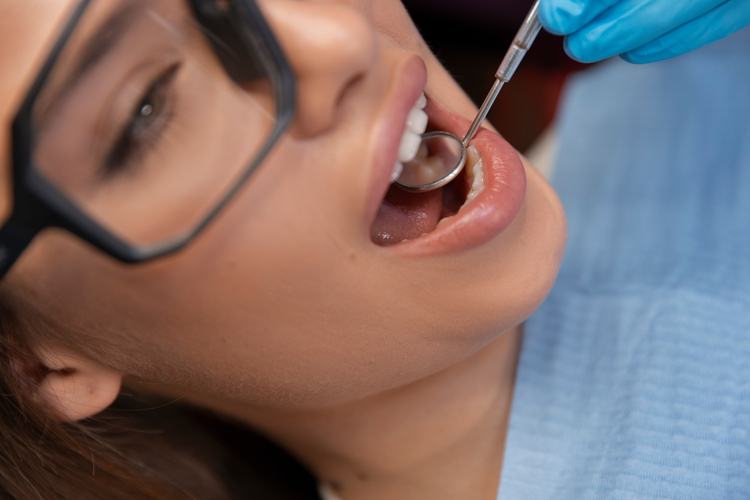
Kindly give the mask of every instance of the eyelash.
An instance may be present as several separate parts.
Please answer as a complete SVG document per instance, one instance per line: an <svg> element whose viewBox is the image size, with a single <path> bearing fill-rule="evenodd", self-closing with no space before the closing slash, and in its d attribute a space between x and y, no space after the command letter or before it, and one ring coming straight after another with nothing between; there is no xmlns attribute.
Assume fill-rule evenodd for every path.
<svg viewBox="0 0 750 500"><path fill-rule="evenodd" d="M153 81L137 104L108 154L100 170L100 176L104 181L132 168L136 159L144 157L150 148L154 147L158 142L163 132L170 124L174 118L175 100L172 89L174 78L179 69L179 63L171 66L157 78ZM147 124L139 130L138 119L148 119Z"/></svg>

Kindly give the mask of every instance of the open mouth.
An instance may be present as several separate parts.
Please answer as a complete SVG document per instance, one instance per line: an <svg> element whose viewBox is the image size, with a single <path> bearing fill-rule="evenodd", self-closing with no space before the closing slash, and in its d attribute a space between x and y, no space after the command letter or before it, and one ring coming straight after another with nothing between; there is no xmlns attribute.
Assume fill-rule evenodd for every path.
<svg viewBox="0 0 750 500"><path fill-rule="evenodd" d="M388 186L389 177L398 176L399 161L408 161L422 154L421 161L427 164L446 150L434 145L435 153L420 151L422 131L445 131L460 137L472 125L470 120L432 96L420 96L427 82L426 68L422 60L414 56L395 74L392 97L386 101L382 115L384 126L375 139L380 148L373 164L374 181L366 205L367 226L370 230L370 240L390 256L407 257L437 256L473 250L491 241L505 231L521 212L526 192L526 177L524 163L512 146L495 132L481 127L471 142L465 167L459 175L443 188L425 193L405 192L395 185Z"/></svg>
<svg viewBox="0 0 750 500"><path fill-rule="evenodd" d="M457 177L444 187L423 193L408 192L399 188L396 184L392 184L380 206L371 228L371 240L379 246L388 246L409 241L427 235L452 218L477 196L484 188L482 160L475 146L469 146L466 165ZM429 169L431 163L439 160L431 157L425 147L421 146L414 160ZM426 130L431 131L429 122Z"/></svg>
<svg viewBox="0 0 750 500"><path fill-rule="evenodd" d="M409 241L427 235L454 216L484 189L483 167L481 158L475 146L469 146L467 153L467 160L464 168L457 177L444 187L427 192L416 193L403 190L395 184L391 184L379 208L371 229L371 238L374 243L381 246L388 246ZM441 130L438 126L430 123L430 118L424 110L428 102L423 93L408 114L391 180L397 179L403 167L403 163L410 162L415 172L429 172L435 169L443 171L441 157L431 152L421 141L421 133Z"/></svg>

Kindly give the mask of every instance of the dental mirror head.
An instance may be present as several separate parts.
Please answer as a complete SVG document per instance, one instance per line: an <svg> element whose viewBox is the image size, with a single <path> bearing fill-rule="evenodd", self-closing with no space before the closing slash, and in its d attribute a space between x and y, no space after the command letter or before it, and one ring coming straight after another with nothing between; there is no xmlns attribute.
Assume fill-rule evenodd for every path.
<svg viewBox="0 0 750 500"><path fill-rule="evenodd" d="M425 192L442 187L457 177L465 165L468 145L474 137L490 109L504 83L510 80L513 74L536 37L541 28L538 13L540 0L536 0L531 8L499 67L495 75L496 79L463 140L448 132L430 132L422 135L422 142L416 157L411 161L403 164L403 168L395 182L402 189L413 192Z"/></svg>
<svg viewBox="0 0 750 500"><path fill-rule="evenodd" d="M402 171L396 182L400 188L412 192L424 192L439 188L447 184L455 178L463 168L466 162L467 153L463 143L460 138L448 132L439 131L422 134L422 140L416 156L412 161L404 163Z"/></svg>

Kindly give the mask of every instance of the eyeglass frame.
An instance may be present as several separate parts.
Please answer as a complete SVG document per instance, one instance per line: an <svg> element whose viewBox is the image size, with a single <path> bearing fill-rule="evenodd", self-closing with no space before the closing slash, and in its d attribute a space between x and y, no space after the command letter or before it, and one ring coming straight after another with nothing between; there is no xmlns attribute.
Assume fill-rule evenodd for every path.
<svg viewBox="0 0 750 500"><path fill-rule="evenodd" d="M37 171L32 158L34 142L33 115L34 104L60 55L93 0L82 0L76 7L20 107L12 124L12 176L13 202L12 213L0 230L0 280L4 277L36 235L46 228L57 227L64 229L118 260L129 263L144 262L173 253L185 247L221 212L256 170L291 122L294 114L296 81L293 72L277 40L254 0L189 0L198 23L229 77L239 84L255 48L260 45L265 49L265 68L276 68L269 75L276 99L276 122L266 142L232 187L202 221L184 235L159 243L143 246L130 245L100 225L67 198ZM220 33L207 29L212 25L231 30ZM253 42L253 34L260 36L260 43Z"/></svg>

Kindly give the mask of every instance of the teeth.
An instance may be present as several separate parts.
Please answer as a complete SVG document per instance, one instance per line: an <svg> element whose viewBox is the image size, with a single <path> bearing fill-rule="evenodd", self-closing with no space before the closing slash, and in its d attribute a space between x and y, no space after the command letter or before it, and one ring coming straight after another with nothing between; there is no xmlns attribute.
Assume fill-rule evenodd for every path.
<svg viewBox="0 0 750 500"><path fill-rule="evenodd" d="M394 162L394 166L390 181L392 183L396 181L399 177L401 174L403 170L403 163L399 161Z"/></svg>
<svg viewBox="0 0 750 500"><path fill-rule="evenodd" d="M429 150L427 146L424 142L422 142L419 147L418 152L415 158L415 160L422 161L426 160L428 158L429 154Z"/></svg>
<svg viewBox="0 0 750 500"><path fill-rule="evenodd" d="M398 155L398 161L405 163L412 161L417 154L421 141L421 134L425 132L427 126L428 118L427 114L422 109L426 104L426 97L422 93L419 98L409 113L406 121L406 125L399 148Z"/></svg>
<svg viewBox="0 0 750 500"><path fill-rule="evenodd" d="M470 146L467 150L467 163L466 167L467 171L467 182L471 182L471 186L467 195L466 200L459 210L463 209L470 202L484 189L483 174L483 168L482 159L474 146Z"/></svg>
<svg viewBox="0 0 750 500"><path fill-rule="evenodd" d="M418 166L413 172L414 182L418 184L427 184L435 181L443 176L443 174L446 170L444 163L441 157L436 156L434 157L429 157L419 160Z"/></svg>
<svg viewBox="0 0 750 500"><path fill-rule="evenodd" d="M417 108L412 108L409 113L407 120L406 125L408 129L419 134L421 134L425 132L427 126L428 118L427 114L421 109Z"/></svg>
<svg viewBox="0 0 750 500"><path fill-rule="evenodd" d="M403 163L411 161L415 158L421 143L421 135L408 129L406 129L402 137L398 153L398 160Z"/></svg>
<svg viewBox="0 0 750 500"><path fill-rule="evenodd" d="M440 157L430 158L426 147L422 147L421 135L426 129L428 118L423 109L426 105L426 97L422 93L414 106L410 111L408 115L405 128L398 151L398 159L394 164L391 180L393 182L400 177L403 170L403 164L418 159L424 168L425 178L433 179L434 175L430 175L433 169L440 167ZM474 145L467 148L466 175L466 181L469 188L466 200L459 210L460 211L480 194L484 188L483 161ZM450 220L453 216L449 216L440 220L437 225L438 227ZM404 239L402 243L410 240Z"/></svg>
<svg viewBox="0 0 750 500"><path fill-rule="evenodd" d="M471 184L466 200L459 210L459 212L468 204L484 189L483 174L483 164L482 159L474 146L470 146L467 150L466 175L466 182ZM439 227L453 218L453 216L448 216L443 218L438 222L437 227ZM432 158L421 158L421 161L429 160ZM407 242L411 240L405 239L401 243ZM423 233L420 237L427 235L429 233Z"/></svg>

